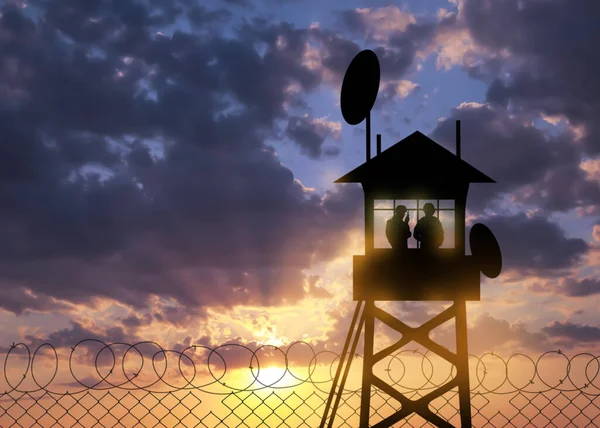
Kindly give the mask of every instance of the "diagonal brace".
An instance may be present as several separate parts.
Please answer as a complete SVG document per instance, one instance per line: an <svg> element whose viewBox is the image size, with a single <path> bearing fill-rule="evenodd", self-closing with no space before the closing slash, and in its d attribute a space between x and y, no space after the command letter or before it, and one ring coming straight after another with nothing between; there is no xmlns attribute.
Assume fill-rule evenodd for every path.
<svg viewBox="0 0 600 428"><path fill-rule="evenodd" d="M394 344L377 353L373 357L373 365L390 355L412 341L417 342L445 359L453 365L457 365L457 355L430 339L429 335L432 330L448 321L456 316L456 308L454 304L419 327L410 327L387 312L377 307L374 308L374 316L391 328L402 334L402 338Z"/></svg>

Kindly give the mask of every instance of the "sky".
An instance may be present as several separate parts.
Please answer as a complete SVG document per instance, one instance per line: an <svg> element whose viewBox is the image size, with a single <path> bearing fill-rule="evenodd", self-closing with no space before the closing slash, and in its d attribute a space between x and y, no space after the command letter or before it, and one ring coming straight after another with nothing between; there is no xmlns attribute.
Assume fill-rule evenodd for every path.
<svg viewBox="0 0 600 428"><path fill-rule="evenodd" d="M462 120L462 158L498 182L470 186L467 219L486 224L495 234L503 251L504 269L499 279L482 279L481 301L468 303L469 347L474 355L490 351L541 353L560 348L565 352L594 351L600 336L598 308L600 287L600 82L597 77L600 3L595 0L433 0L421 1L211 0L5 0L0 8L0 297L0 344L49 342L62 350L85 338L132 343L149 339L176 350L195 344L214 347L226 343L282 346L302 339L318 350L341 350L352 312L352 255L364 253L363 193L359 185L332 182L365 161L364 123L353 127L343 122L338 96L346 67L362 48L376 51L381 65L381 86L372 113L372 133L381 133L383 150L418 130L454 152L454 120ZM401 319L418 323L440 310L442 303L400 303L384 306ZM437 338L448 341L450 330L443 330Z"/></svg>

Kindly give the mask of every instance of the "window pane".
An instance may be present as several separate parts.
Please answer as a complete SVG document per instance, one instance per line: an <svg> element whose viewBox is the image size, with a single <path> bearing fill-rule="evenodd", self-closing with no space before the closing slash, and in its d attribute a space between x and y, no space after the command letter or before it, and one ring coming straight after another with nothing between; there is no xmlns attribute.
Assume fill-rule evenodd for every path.
<svg viewBox="0 0 600 428"><path fill-rule="evenodd" d="M437 200L418 200L418 209L421 210L427 202L428 203L434 204L433 205L437 212L438 207Z"/></svg>
<svg viewBox="0 0 600 428"><path fill-rule="evenodd" d="M414 234L414 229L416 225L417 221L417 210L413 209L412 210L408 210L409 216L409 225L411 233L412 234ZM407 241L409 249L410 248L417 248L417 242L412 235Z"/></svg>
<svg viewBox="0 0 600 428"><path fill-rule="evenodd" d="M374 208L377 209L388 209L392 210L394 207L393 202L395 201L391 200L375 200L374 203Z"/></svg>
<svg viewBox="0 0 600 428"><path fill-rule="evenodd" d="M395 206L402 205L403 205L408 209L416 209L417 207L417 200L395 200Z"/></svg>
<svg viewBox="0 0 600 428"><path fill-rule="evenodd" d="M386 236L386 225L387 221L393 216L393 210L380 210L374 212L374 248L391 248Z"/></svg>
<svg viewBox="0 0 600 428"><path fill-rule="evenodd" d="M443 228L444 232L444 240L440 248L455 248L455 242L454 217L455 213L454 210L449 210L445 211L439 211L439 218Z"/></svg>
<svg viewBox="0 0 600 428"><path fill-rule="evenodd" d="M455 207L454 203L456 202L453 200L439 200L439 208L442 209L454 209Z"/></svg>

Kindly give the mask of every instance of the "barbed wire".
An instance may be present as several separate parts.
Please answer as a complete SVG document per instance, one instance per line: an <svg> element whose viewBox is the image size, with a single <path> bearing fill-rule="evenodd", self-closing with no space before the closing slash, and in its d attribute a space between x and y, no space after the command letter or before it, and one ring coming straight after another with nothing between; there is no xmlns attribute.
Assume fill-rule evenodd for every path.
<svg viewBox="0 0 600 428"><path fill-rule="evenodd" d="M340 355L330 350L316 351L310 343L302 341L293 342L283 347L262 344L254 349L240 343L226 343L213 348L205 345L191 345L181 350L165 349L153 341L144 341L133 344L122 342L107 343L97 339L84 339L71 347L68 362L69 373L79 389L62 392L52 389L52 383L57 379L59 364L59 352L51 343L45 342L37 346L34 352L24 343L13 343L5 354L3 375L10 392L29 393L43 391L58 394L75 394L90 390L101 390L118 389L132 391L160 392L194 390L217 395L235 393L294 388L308 383L321 392L328 393ZM586 352L578 353L570 357L560 350L544 352L535 359L523 353L515 353L506 358L491 351L479 356L470 354L471 380L471 391L478 394L514 394L518 392L543 393L551 390L566 392L580 391L593 396L600 395L600 389L596 383L600 370L600 357ZM455 368L452 364L442 378L434 381L439 375L440 365L434 363L432 352L414 349L398 351L390 356L385 371L389 384L409 392L425 392L439 387L452 379L455 374ZM261 362L260 352L267 352L270 359L277 353L282 363L281 376L268 382L261 378L261 371L267 364ZM90 382L76 374L77 351L85 348L93 362L93 369L98 380ZM40 382L35 363L43 351L49 351L54 361L53 373L46 382ZM305 347L311 358L304 358L307 376L300 376L290 363L290 353L299 347ZM225 379L229 371L246 367L250 375L248 385L239 387L227 383ZM555 361L549 374L542 369L544 361L552 357L561 359L564 364L564 371L554 383L549 378L557 378L557 366ZM26 361L24 372L15 383L8 378L18 369L11 367L11 361L24 356ZM232 348L250 353L247 362L227 363ZM175 361L179 379L184 385L177 385L172 376L167 376L170 360ZM420 358L420 373L410 372L406 365L408 358ZM146 382L142 381L145 362L150 357L150 374L157 379ZM139 362L133 374L126 369L126 360L136 355ZM585 359L585 368L579 371L579 378L575 378L575 360ZM125 347L119 371L117 369L117 347ZM409 385L416 373L425 379L417 385ZM110 356L111 362L104 368L100 361L104 354ZM207 382L197 384L200 370L209 378ZM324 366L327 375L315 376L318 365ZM95 355L89 354L92 343L100 346ZM28 378L36 387L27 389L22 387ZM346 387L343 392L347 394L355 393L360 390ZM149 346L157 347L150 355L143 350ZM518 359L522 367L510 369ZM164 366L161 370L157 364L162 357ZM493 386L485 382L494 375ZM49 371L47 364L41 369L46 375ZM200 361L191 353L202 353ZM125 378L117 381L117 370ZM497 367L490 373L490 365ZM210 390L216 386L221 390Z"/></svg>

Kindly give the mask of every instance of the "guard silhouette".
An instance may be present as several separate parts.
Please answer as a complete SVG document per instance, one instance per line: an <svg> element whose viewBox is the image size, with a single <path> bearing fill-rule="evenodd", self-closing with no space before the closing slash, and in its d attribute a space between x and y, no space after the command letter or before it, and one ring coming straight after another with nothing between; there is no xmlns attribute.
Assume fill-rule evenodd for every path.
<svg viewBox="0 0 600 428"><path fill-rule="evenodd" d="M406 206L400 205L395 208L395 215L386 222L386 236L392 248L396 250L402 250L408 248L407 240L412 236L409 225L409 217Z"/></svg>
<svg viewBox="0 0 600 428"><path fill-rule="evenodd" d="M442 244L444 239L444 233L443 228L439 219L433 215L436 211L432 203L426 203L423 208L425 216L418 220L414 230L414 236L417 241L420 242L420 248L427 250L431 250L439 248Z"/></svg>

